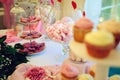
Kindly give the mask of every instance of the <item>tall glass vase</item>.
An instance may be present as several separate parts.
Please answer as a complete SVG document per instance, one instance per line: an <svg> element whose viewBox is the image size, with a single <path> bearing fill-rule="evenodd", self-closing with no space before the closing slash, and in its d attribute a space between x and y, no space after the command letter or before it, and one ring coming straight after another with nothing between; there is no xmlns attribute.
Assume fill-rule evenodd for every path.
<svg viewBox="0 0 120 80"><path fill-rule="evenodd" d="M43 30L44 30L43 33L45 37L44 38L45 40L49 40L49 36L48 38L46 31L46 28L50 26L49 25L54 23L55 21L55 17L54 6L49 4L45 1L45 2L40 4L40 14L42 26Z"/></svg>

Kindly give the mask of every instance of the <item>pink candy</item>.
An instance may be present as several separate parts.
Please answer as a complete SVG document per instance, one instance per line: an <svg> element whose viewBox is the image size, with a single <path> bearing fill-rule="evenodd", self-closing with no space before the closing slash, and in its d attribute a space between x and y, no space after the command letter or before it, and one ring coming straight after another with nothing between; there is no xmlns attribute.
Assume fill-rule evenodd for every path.
<svg viewBox="0 0 120 80"><path fill-rule="evenodd" d="M48 36L52 39L59 42L67 42L65 41L69 39L66 39L70 37L70 29L71 27L66 24L63 23L59 21L54 24L49 26L48 26L46 31Z"/></svg>

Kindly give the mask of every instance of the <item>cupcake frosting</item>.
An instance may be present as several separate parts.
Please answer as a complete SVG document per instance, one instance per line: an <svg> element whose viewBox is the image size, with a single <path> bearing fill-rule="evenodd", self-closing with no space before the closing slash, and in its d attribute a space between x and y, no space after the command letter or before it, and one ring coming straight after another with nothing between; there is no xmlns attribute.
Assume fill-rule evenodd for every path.
<svg viewBox="0 0 120 80"><path fill-rule="evenodd" d="M92 76L88 74L82 74L78 76L78 80L94 80Z"/></svg>
<svg viewBox="0 0 120 80"><path fill-rule="evenodd" d="M77 68L69 64L65 64L63 65L62 66L61 73L67 77L72 77L70 78L78 76L79 72Z"/></svg>
<svg viewBox="0 0 120 80"><path fill-rule="evenodd" d="M97 32L92 32L88 33L85 37L85 42L87 42L94 45L101 46L110 45L108 44L114 43L114 36L112 35L113 34L105 31L95 31Z"/></svg>
<svg viewBox="0 0 120 80"><path fill-rule="evenodd" d="M76 27L79 28L84 28L82 29L86 28L84 29L91 28L93 27L93 22L89 19L85 17L83 17L79 19L75 24Z"/></svg>
<svg viewBox="0 0 120 80"><path fill-rule="evenodd" d="M120 80L120 75L114 75L110 77L109 80Z"/></svg>
<svg viewBox="0 0 120 80"><path fill-rule="evenodd" d="M109 21L105 21L101 23L98 25L98 29L107 30L110 32L117 33L119 32L120 34L120 22L119 22L115 20L107 20Z"/></svg>

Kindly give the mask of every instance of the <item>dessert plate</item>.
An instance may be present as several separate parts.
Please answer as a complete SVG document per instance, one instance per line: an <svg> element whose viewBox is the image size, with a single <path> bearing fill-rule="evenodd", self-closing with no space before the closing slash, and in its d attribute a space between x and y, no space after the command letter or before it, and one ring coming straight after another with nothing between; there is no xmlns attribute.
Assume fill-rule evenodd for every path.
<svg viewBox="0 0 120 80"><path fill-rule="evenodd" d="M45 42L37 43L39 42L33 41L31 42L26 42L22 44L24 48L23 50L18 50L21 52L25 52L29 54L27 55L33 55L41 53L45 48Z"/></svg>
<svg viewBox="0 0 120 80"><path fill-rule="evenodd" d="M40 54L40 55L44 53L42 52L45 50L45 46L44 49L43 48L41 51L29 54L26 55L31 56L32 56Z"/></svg>
<svg viewBox="0 0 120 80"><path fill-rule="evenodd" d="M19 32L18 36L23 39L27 40L39 38L43 36L42 33L35 31L30 31L32 32L28 31L24 31L20 33Z"/></svg>

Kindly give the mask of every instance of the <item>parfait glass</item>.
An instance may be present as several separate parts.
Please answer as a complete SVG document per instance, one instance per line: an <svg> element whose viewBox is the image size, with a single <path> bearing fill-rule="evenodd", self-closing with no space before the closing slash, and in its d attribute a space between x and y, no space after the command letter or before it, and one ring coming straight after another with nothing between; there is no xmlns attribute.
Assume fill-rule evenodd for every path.
<svg viewBox="0 0 120 80"><path fill-rule="evenodd" d="M42 30L43 28L42 32L44 35L44 40L47 41L49 40L49 36L48 38L46 31L47 27L49 27L49 25L55 22L55 17L54 6L47 2L49 1L46 1L48 0L44 1L41 3L40 4L40 9L39 7L40 11L40 15L42 26Z"/></svg>
<svg viewBox="0 0 120 80"><path fill-rule="evenodd" d="M63 55L66 55L70 53L69 44L69 43L72 38L72 36L70 35L65 38L66 40L62 42L59 43L61 43L63 47L62 52L63 50Z"/></svg>
<svg viewBox="0 0 120 80"><path fill-rule="evenodd" d="M61 45L62 51L61 53L56 56L57 61L58 60L61 60L66 57L68 56L69 52L69 42L72 38L72 30L71 32L72 28L73 27L71 27L66 24L61 22L62 21L57 21L57 22L46 28L48 29L46 31L49 38L50 39L55 42Z"/></svg>
<svg viewBox="0 0 120 80"><path fill-rule="evenodd" d="M67 35L66 39L68 40L64 41L58 42L59 43L62 45L62 53L60 55L56 56L58 60L59 58L60 60L64 58L64 57L68 57L70 53L69 43L72 38L72 37L69 36L69 38Z"/></svg>

